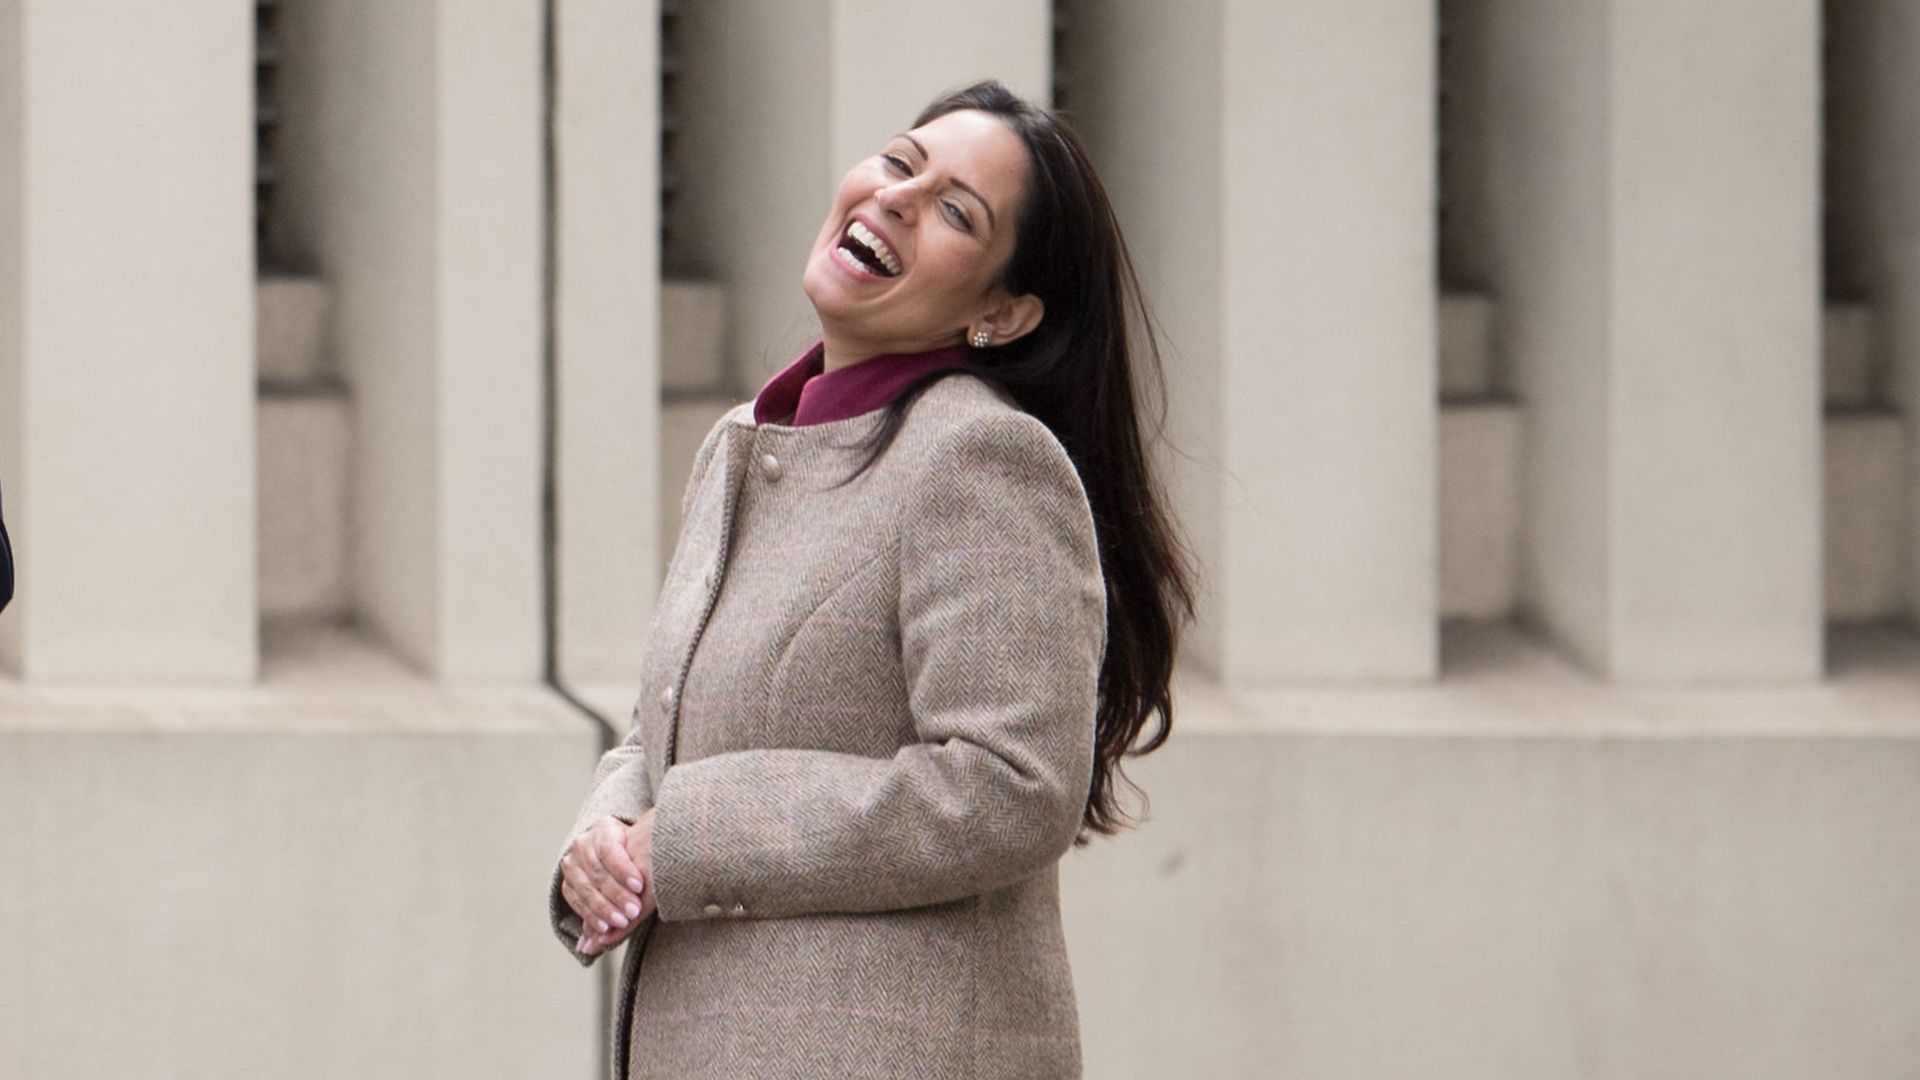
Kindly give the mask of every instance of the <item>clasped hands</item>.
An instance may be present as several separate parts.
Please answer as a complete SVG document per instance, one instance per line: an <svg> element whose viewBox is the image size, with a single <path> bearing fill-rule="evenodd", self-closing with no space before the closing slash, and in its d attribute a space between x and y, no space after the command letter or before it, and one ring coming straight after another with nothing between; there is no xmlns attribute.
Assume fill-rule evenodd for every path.
<svg viewBox="0 0 1920 1080"><path fill-rule="evenodd" d="M561 894L582 920L582 931L576 949L583 956L597 955L625 940L655 909L655 893L651 886L651 850L654 810L649 807L631 826L614 816L601 817L576 836L561 857Z"/></svg>

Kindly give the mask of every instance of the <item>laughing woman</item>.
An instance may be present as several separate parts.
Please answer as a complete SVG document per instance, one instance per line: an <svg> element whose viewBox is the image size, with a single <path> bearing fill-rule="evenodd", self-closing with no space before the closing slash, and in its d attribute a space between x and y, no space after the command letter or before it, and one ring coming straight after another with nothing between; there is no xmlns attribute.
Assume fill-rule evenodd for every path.
<svg viewBox="0 0 1920 1080"><path fill-rule="evenodd" d="M1077 839L1122 828L1120 759L1161 745L1173 720L1169 681L1180 631L1192 612L1191 572L1148 464L1133 382L1161 376L1155 349L1129 345L1129 318L1140 314L1136 279L1102 187L1076 138L1052 115L990 82L944 97L845 176L805 268L803 285L820 319L821 341L715 425L698 454L684 500L684 522L647 641L631 735L603 758L554 877L552 922L584 964L629 937L613 1038L615 1075L639 1078L1078 1077L1078 1022L1059 913L1057 863Z"/></svg>

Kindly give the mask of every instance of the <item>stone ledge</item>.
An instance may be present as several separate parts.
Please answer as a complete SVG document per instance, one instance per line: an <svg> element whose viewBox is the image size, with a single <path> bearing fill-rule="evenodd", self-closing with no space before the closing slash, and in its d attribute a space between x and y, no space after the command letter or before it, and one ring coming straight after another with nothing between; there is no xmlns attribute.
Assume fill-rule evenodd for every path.
<svg viewBox="0 0 1920 1080"><path fill-rule="evenodd" d="M1829 678L1816 684L1724 688L1649 688L1612 685L1585 671L1548 644L1509 623L1448 622L1442 632L1443 677L1433 684L1405 686L1308 687L1231 691L1200 672L1182 671L1175 676L1176 738L1229 735L1308 735L1478 737L1888 736L1920 738L1920 635L1894 627L1842 626L1829 629ZM623 733L637 694L637 683L590 683L571 688L577 697Z"/></svg>
<svg viewBox="0 0 1920 1080"><path fill-rule="evenodd" d="M1920 737L1920 635L1892 627L1836 627L1829 631L1829 677L1817 683L1732 687L1656 688L1615 685L1594 676L1533 635L1506 623L1449 623L1442 632L1442 678L1425 685L1226 690L1201 674L1184 673L1176 679L1176 732L1182 734L1276 734L1588 737L1808 735Z"/></svg>
<svg viewBox="0 0 1920 1080"><path fill-rule="evenodd" d="M544 686L445 687L409 668L381 646L344 626L312 623L269 623L263 632L260 682L240 687L124 686L99 687L28 684L0 674L0 731L145 732L230 731L247 732L570 735L593 732L592 722Z"/></svg>

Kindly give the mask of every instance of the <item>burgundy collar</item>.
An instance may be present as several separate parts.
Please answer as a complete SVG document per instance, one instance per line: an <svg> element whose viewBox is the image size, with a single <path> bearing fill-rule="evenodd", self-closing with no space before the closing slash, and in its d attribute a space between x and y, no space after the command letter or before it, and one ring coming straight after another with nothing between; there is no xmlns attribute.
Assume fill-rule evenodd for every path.
<svg viewBox="0 0 1920 1080"><path fill-rule="evenodd" d="M755 424L774 423L797 427L846 419L889 406L912 381L929 372L970 362L970 350L957 346L910 354L874 356L828 373L824 369L824 347L818 342L764 385L754 401Z"/></svg>

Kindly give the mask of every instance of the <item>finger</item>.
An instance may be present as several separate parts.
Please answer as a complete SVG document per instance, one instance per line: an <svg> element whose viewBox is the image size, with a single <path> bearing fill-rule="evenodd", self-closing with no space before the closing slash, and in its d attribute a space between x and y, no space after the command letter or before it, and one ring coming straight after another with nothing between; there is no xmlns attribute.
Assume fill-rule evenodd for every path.
<svg viewBox="0 0 1920 1080"><path fill-rule="evenodd" d="M583 893L598 893L599 886L595 876L591 844L584 833L563 855L560 865L563 879L571 883Z"/></svg>
<svg viewBox="0 0 1920 1080"><path fill-rule="evenodd" d="M563 883L573 886L573 896L568 900L588 926L606 932L618 921L624 921L629 917L605 897L597 882L587 868L590 858L580 858L576 853L571 870L563 868Z"/></svg>
<svg viewBox="0 0 1920 1080"><path fill-rule="evenodd" d="M583 939L592 935L595 927L606 925L606 921L593 911L593 905L589 897L597 898L597 894L585 894L570 884L563 882L562 895L569 906L582 919L582 927L580 935Z"/></svg>
<svg viewBox="0 0 1920 1080"><path fill-rule="evenodd" d="M605 830L596 834L595 850L605 868L633 896L637 898L644 892L644 882L642 874L625 845L626 831L624 827L618 830Z"/></svg>
<svg viewBox="0 0 1920 1080"><path fill-rule="evenodd" d="M593 854L603 876L599 879L602 893L621 915L616 924L623 928L641 915L641 889L632 888L630 883L639 881L639 875L624 849L623 834L616 834L613 829L596 832Z"/></svg>
<svg viewBox="0 0 1920 1080"><path fill-rule="evenodd" d="M622 833L622 850L637 870L639 879L643 887L641 891L643 897L654 888L652 855L654 811L650 808L636 819L634 824Z"/></svg>
<svg viewBox="0 0 1920 1080"><path fill-rule="evenodd" d="M627 928L616 930L609 934L603 935L596 935L596 945L601 951L610 950L625 942L637 929L640 923L636 922Z"/></svg>
<svg viewBox="0 0 1920 1080"><path fill-rule="evenodd" d="M562 859L562 895L574 912L581 917L584 927L589 929L597 927L603 930L609 925L608 916L612 911L601 897L581 867L581 859Z"/></svg>
<svg viewBox="0 0 1920 1080"><path fill-rule="evenodd" d="M591 876L584 890L584 899L593 912L596 926L603 934L630 924L632 917L626 910L629 901L623 889L607 879L602 872Z"/></svg>
<svg viewBox="0 0 1920 1080"><path fill-rule="evenodd" d="M629 923L637 906L637 899L606 867L602 858L604 843L600 829L588 834L584 860L588 867L591 888L600 896L607 918L614 926L623 927Z"/></svg>

